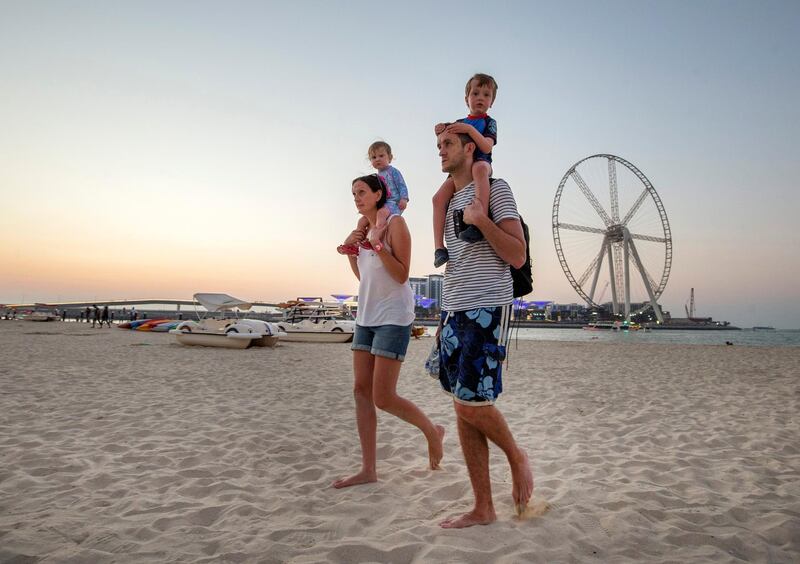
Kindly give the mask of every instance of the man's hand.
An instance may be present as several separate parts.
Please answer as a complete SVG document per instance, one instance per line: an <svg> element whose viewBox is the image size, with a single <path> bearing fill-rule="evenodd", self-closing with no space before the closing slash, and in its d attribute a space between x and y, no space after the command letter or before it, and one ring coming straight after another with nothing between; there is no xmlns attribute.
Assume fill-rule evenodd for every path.
<svg viewBox="0 0 800 564"><path fill-rule="evenodd" d="M473 126L465 123L456 122L451 124L446 127L446 131L449 133L458 134L467 134L471 136L473 131L477 132Z"/></svg>
<svg viewBox="0 0 800 564"><path fill-rule="evenodd" d="M479 198L476 195L471 202L465 207L463 217L465 223L472 225L476 225L476 227L481 228L478 224L482 223L484 219L488 219L488 216L485 214L484 209Z"/></svg>
<svg viewBox="0 0 800 564"><path fill-rule="evenodd" d="M398 206L400 210L405 210L407 206L408 200L404 199L400 199L398 202Z"/></svg>

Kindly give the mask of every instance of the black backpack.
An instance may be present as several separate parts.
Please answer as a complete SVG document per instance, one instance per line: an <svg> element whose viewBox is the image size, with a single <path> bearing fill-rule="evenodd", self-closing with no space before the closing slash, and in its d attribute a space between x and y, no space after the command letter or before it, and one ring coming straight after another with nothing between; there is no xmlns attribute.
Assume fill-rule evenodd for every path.
<svg viewBox="0 0 800 564"><path fill-rule="evenodd" d="M526 248L525 253L526 256L525 261L519 269L510 266L513 284L513 298L521 297L531 293L533 289L532 280L532 263L530 253L530 239L528 227L520 214L519 218L523 231ZM490 177L490 185L497 179Z"/></svg>
<svg viewBox="0 0 800 564"><path fill-rule="evenodd" d="M519 218L523 231L526 248L525 253L525 263L519 268L510 267L513 283L513 295L515 298L524 296L532 292L533 288L532 281L532 265L530 253L530 240L528 227L521 216Z"/></svg>

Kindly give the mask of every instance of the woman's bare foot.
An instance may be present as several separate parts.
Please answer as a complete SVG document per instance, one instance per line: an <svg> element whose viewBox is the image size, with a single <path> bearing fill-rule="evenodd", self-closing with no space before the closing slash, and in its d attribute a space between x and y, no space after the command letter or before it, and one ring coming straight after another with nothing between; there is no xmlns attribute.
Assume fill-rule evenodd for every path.
<svg viewBox="0 0 800 564"><path fill-rule="evenodd" d="M464 528L477 525L488 525L496 520L496 515L493 509L485 512L480 512L474 509L470 512L459 516L455 516L445 520L440 523L440 527L448 529L455 528Z"/></svg>
<svg viewBox="0 0 800 564"><path fill-rule="evenodd" d="M533 474L530 468L529 460L526 452L520 449L521 456L516 463L511 463L512 481L512 496L515 506L518 515L522 513L527 505L533 494L534 488L534 483Z"/></svg>
<svg viewBox="0 0 800 564"><path fill-rule="evenodd" d="M377 474L374 472L367 472L362 470L362 471L355 475L337 480L332 483L332 487L339 489L360 484L377 482Z"/></svg>
<svg viewBox="0 0 800 564"><path fill-rule="evenodd" d="M440 425L436 425L437 441L433 443L428 442L430 469L432 470L436 470L440 468L439 464L443 456L443 440L445 433L445 428Z"/></svg>

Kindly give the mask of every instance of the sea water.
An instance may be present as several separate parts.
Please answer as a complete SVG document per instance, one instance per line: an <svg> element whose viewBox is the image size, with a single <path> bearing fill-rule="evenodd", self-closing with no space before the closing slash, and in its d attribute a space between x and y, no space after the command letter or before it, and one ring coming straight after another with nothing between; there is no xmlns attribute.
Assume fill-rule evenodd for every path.
<svg viewBox="0 0 800 564"><path fill-rule="evenodd" d="M610 330L590 331L579 329L513 328L511 339L543 341L602 342L626 343L713 345L725 345L729 342L734 345L751 346L800 346L800 330L755 331L751 330L681 330L615 331Z"/></svg>

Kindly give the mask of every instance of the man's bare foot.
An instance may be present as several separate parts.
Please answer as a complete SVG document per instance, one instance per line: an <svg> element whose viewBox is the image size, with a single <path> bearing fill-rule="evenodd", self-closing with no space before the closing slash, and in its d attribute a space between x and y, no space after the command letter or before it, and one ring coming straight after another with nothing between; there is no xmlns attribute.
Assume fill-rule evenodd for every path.
<svg viewBox="0 0 800 564"><path fill-rule="evenodd" d="M434 443L429 442L428 447L429 453L430 470L436 470L440 468L439 464L443 456L443 440L445 433L445 428L440 425L436 425L437 436L438 440Z"/></svg>
<svg viewBox="0 0 800 564"><path fill-rule="evenodd" d="M339 489L355 485L377 482L377 476L375 472L368 472L362 471L355 475L337 480L332 483L332 487Z"/></svg>
<svg viewBox="0 0 800 564"><path fill-rule="evenodd" d="M512 479L512 496L515 506L518 515L522 513L527 505L533 494L534 488L534 480L527 454L526 452L520 449L521 456L516 464L511 463Z"/></svg>
<svg viewBox="0 0 800 564"><path fill-rule="evenodd" d="M470 512L459 516L455 516L445 520L440 523L440 527L448 529L459 528L464 528L477 525L488 525L496 520L496 515L493 509L485 512L479 512L474 509Z"/></svg>

